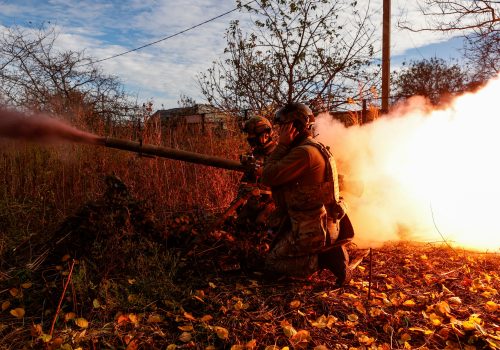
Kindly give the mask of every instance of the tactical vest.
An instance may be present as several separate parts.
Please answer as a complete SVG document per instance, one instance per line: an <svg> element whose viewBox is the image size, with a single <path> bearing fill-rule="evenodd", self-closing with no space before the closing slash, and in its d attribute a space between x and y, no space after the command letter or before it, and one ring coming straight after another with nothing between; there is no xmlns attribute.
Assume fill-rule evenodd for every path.
<svg viewBox="0 0 500 350"><path fill-rule="evenodd" d="M321 183L309 185L292 184L285 191L285 195L287 207L292 210L301 211L313 210L324 205L331 211L335 211L340 199L337 168L332 154L328 148L316 140L308 138L298 147L309 146L316 148L320 153L325 161L325 181Z"/></svg>

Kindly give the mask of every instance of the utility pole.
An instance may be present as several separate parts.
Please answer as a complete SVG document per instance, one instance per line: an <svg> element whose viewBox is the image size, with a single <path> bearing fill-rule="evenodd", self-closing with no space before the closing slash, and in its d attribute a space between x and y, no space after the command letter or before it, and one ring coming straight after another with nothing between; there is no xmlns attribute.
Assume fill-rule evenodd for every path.
<svg viewBox="0 0 500 350"><path fill-rule="evenodd" d="M382 114L388 113L389 109L389 102L390 80L390 42L391 20L391 0L383 0L383 18L382 53Z"/></svg>

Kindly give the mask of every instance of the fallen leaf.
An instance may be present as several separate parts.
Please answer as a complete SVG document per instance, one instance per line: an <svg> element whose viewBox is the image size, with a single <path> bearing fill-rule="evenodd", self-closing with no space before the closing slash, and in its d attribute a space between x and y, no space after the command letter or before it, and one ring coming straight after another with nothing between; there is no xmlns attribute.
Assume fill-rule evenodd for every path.
<svg viewBox="0 0 500 350"><path fill-rule="evenodd" d="M305 330L298 330L297 333L290 338L290 341L295 349L305 349L311 339L311 337L309 331Z"/></svg>
<svg viewBox="0 0 500 350"><path fill-rule="evenodd" d="M411 299L407 300L403 303L403 306L413 307L417 304Z"/></svg>
<svg viewBox="0 0 500 350"><path fill-rule="evenodd" d="M70 255L68 254L64 255L61 259L61 262L65 262L69 260L70 259Z"/></svg>
<svg viewBox="0 0 500 350"><path fill-rule="evenodd" d="M362 335L358 337L358 341L362 344L366 346L369 346L375 342L375 339L366 335Z"/></svg>
<svg viewBox="0 0 500 350"><path fill-rule="evenodd" d="M210 315L205 315L201 317L200 320L202 322L207 323L209 322L214 318Z"/></svg>
<svg viewBox="0 0 500 350"><path fill-rule="evenodd" d="M50 334L42 334L37 338L43 341L41 342L47 343L51 341L52 337Z"/></svg>
<svg viewBox="0 0 500 350"><path fill-rule="evenodd" d="M192 321L196 321L196 319L191 313L185 312L184 313L184 318L186 318L188 320Z"/></svg>
<svg viewBox="0 0 500 350"><path fill-rule="evenodd" d="M84 318L76 318L75 320L75 324L81 328L87 328L89 324L87 320Z"/></svg>
<svg viewBox="0 0 500 350"><path fill-rule="evenodd" d="M25 310L22 308L16 308L12 310L10 310L10 314L18 318L23 318L25 314Z"/></svg>
<svg viewBox="0 0 500 350"><path fill-rule="evenodd" d="M231 350L244 350L247 348L243 345L239 344L234 344L236 345L232 345L230 349Z"/></svg>
<svg viewBox="0 0 500 350"><path fill-rule="evenodd" d="M193 331L193 326L191 325L184 325L182 326L178 326L178 329L182 331L188 332L189 331Z"/></svg>
<svg viewBox="0 0 500 350"><path fill-rule="evenodd" d="M349 321L354 322L358 321L359 317L358 315L354 314L349 314L347 317Z"/></svg>
<svg viewBox="0 0 500 350"><path fill-rule="evenodd" d="M16 288L11 288L9 291L9 294L10 292L11 296L16 297L18 297L20 293L20 290Z"/></svg>
<svg viewBox="0 0 500 350"><path fill-rule="evenodd" d="M295 329L288 321L285 320L281 322L281 326L283 331L285 335L289 338L295 335L297 332Z"/></svg>
<svg viewBox="0 0 500 350"><path fill-rule="evenodd" d="M149 316L147 322L150 323L158 323L162 321L162 319L160 315L153 314Z"/></svg>
<svg viewBox="0 0 500 350"><path fill-rule="evenodd" d="M167 350L175 350L177 347L177 345L175 344L169 344L166 349Z"/></svg>
<svg viewBox="0 0 500 350"><path fill-rule="evenodd" d="M64 315L64 321L67 322L72 319L76 318L76 314L73 312L69 312Z"/></svg>
<svg viewBox="0 0 500 350"><path fill-rule="evenodd" d="M190 341L192 338L192 337L191 333L187 332L183 332L179 337L179 340L186 343Z"/></svg>
<svg viewBox="0 0 500 350"><path fill-rule="evenodd" d="M101 305L98 299L93 299L93 307L96 309L101 308Z"/></svg>
<svg viewBox="0 0 500 350"><path fill-rule="evenodd" d="M224 340L228 338L229 337L229 333L227 329L222 327L215 326L214 329L216 333L219 338Z"/></svg>
<svg viewBox="0 0 500 350"><path fill-rule="evenodd" d="M123 325L129 322L130 320L128 316L123 314L118 316L117 321L118 325L122 326Z"/></svg>
<svg viewBox="0 0 500 350"><path fill-rule="evenodd" d="M289 305L290 305L291 308L298 308L301 304L302 303L298 300L294 300L292 301L291 301Z"/></svg>
<svg viewBox="0 0 500 350"><path fill-rule="evenodd" d="M427 329L416 327L411 327L407 329L411 330L409 331L414 331L424 333L422 334L428 335L433 334L433 331Z"/></svg>
<svg viewBox="0 0 500 350"><path fill-rule="evenodd" d="M254 339L253 339L246 343L246 348L250 350L255 349L257 345L257 341Z"/></svg>
<svg viewBox="0 0 500 350"><path fill-rule="evenodd" d="M485 307L488 312L492 312L492 313L497 311L499 307L498 308L498 304L493 301L489 301L485 303Z"/></svg>
<svg viewBox="0 0 500 350"><path fill-rule="evenodd" d="M1 310L4 311L9 308L11 304L10 301L6 300L8 301L4 301L1 306Z"/></svg>
<svg viewBox="0 0 500 350"><path fill-rule="evenodd" d="M24 289L28 289L32 287L32 283L31 282L28 282L21 284L21 287Z"/></svg>

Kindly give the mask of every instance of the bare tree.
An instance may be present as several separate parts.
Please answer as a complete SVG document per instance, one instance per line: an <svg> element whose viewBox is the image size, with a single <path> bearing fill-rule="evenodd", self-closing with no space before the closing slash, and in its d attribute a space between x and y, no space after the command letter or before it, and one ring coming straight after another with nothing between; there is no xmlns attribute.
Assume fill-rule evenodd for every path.
<svg viewBox="0 0 500 350"><path fill-rule="evenodd" d="M83 52L67 51L60 51L56 49L57 34L53 28L40 28L35 30L10 27L0 38L0 103L20 107L24 107L40 111L65 115L69 117L78 115L91 124L96 119L108 121L119 116L127 111L131 106L124 93L121 84L115 77L106 75Z"/></svg>
<svg viewBox="0 0 500 350"><path fill-rule="evenodd" d="M427 26L421 27L416 27L404 20L399 23L400 27L414 31L432 31L457 32L464 36L466 40L464 55L468 60L474 73L472 79L484 80L499 73L500 67L500 20L499 16L500 6L500 1L496 0L420 0L419 5L421 13L429 19Z"/></svg>
<svg viewBox="0 0 500 350"><path fill-rule="evenodd" d="M325 107L330 109L346 103L347 97L354 97L372 85L371 80L377 73L363 74L373 56L374 28L369 19L369 7L360 12L356 1L342 0L259 0L243 5L238 1L239 10L249 13L253 19L253 27L245 31L239 21L233 21L226 32L227 45L224 58L215 62L208 71L199 75L198 80L204 95L210 103L226 110L245 109L255 109L261 113L267 114L278 106L287 102L298 101L307 102L320 100Z"/></svg>
<svg viewBox="0 0 500 350"><path fill-rule="evenodd" d="M405 67L399 71L394 73L394 77L392 78L394 91L392 95L399 99L417 95L424 96L428 98L433 104L437 104L447 97L456 93L463 92L467 87L467 75L458 64L450 64L439 58L432 58L428 60L424 59L419 61L412 61L408 64L404 63Z"/></svg>

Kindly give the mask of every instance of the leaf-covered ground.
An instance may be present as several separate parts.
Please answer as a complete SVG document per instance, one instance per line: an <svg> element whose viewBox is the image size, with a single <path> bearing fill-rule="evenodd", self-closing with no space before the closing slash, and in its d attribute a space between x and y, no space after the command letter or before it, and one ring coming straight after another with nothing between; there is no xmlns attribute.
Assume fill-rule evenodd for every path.
<svg viewBox="0 0 500 350"><path fill-rule="evenodd" d="M346 288L333 289L334 277L326 271L305 280L273 279L259 272L259 256L267 250L268 238L264 229L243 233L231 225L207 235L205 218L200 215L178 215L165 225L158 225L148 210L121 193L88 205L62 225L47 245L30 245L30 249L46 252L35 268L9 268L3 263L0 279L0 349L7 349L251 349L496 349L500 348L499 290L500 286L500 257L495 254L480 254L442 246L405 243L392 243L374 249L357 267L353 279ZM365 251L352 246L349 250L354 257Z"/></svg>

